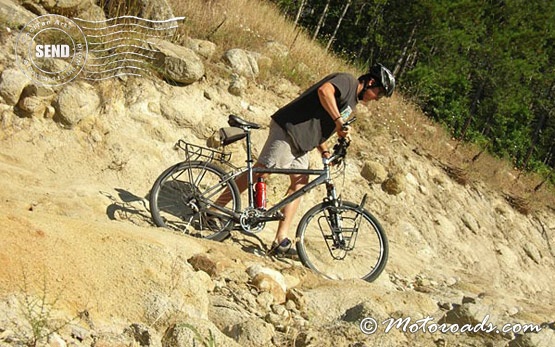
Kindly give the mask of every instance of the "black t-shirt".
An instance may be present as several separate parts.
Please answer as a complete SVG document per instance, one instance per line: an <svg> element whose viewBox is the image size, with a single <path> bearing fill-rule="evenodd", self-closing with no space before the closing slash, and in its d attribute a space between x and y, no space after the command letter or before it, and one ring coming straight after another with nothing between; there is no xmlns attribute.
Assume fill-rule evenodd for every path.
<svg viewBox="0 0 555 347"><path fill-rule="evenodd" d="M327 76L323 79L308 89L302 94L294 100L277 111L272 117L274 121L287 131L292 138L298 150L302 152L308 152L329 138L333 133L335 129L335 124L330 116L321 104L318 95L318 88L328 81L335 86L335 97L337 105L343 119L347 119L355 108L358 101L357 96L358 80L352 75L345 73L336 73Z"/></svg>

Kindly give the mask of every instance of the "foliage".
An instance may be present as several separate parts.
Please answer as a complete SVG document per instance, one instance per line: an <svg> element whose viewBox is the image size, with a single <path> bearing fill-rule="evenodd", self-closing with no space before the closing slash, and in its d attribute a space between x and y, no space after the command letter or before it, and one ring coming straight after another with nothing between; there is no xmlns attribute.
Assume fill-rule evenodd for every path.
<svg viewBox="0 0 555 347"><path fill-rule="evenodd" d="M353 0L347 12L332 46L334 50L354 63L365 66L380 62L390 67L398 77L400 89L415 100L428 116L444 124L458 139L486 141L490 150L498 156L510 158L516 166L525 169L537 169L545 166L555 168L555 7L550 1L450 0ZM322 27L318 31L318 39L324 44L335 30L346 1L335 0L273 0L290 18L295 18L302 3L299 23L309 31L314 31L325 8L329 4Z"/></svg>

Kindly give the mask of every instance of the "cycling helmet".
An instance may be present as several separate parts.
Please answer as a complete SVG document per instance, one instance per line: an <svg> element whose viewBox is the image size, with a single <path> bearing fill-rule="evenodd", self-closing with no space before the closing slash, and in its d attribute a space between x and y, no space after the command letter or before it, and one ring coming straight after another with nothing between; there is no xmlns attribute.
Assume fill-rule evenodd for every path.
<svg viewBox="0 0 555 347"><path fill-rule="evenodd" d="M369 88L374 87L383 87L385 90L385 96L390 97L393 93L395 86L395 78L391 71L385 67L381 64L376 64L370 68L369 72L365 75L360 77L359 80L363 81L364 80L366 84L371 77L376 83L371 86L365 85L364 91Z"/></svg>

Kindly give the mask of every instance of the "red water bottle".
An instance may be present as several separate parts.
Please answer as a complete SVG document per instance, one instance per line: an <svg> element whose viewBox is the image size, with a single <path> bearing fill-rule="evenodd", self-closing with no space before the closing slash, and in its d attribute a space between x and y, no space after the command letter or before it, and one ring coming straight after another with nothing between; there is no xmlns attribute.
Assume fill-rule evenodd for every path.
<svg viewBox="0 0 555 347"><path fill-rule="evenodd" d="M255 185L255 203L257 208L260 208L265 209L266 207L267 194L266 191L266 184L263 179L264 178L260 177Z"/></svg>

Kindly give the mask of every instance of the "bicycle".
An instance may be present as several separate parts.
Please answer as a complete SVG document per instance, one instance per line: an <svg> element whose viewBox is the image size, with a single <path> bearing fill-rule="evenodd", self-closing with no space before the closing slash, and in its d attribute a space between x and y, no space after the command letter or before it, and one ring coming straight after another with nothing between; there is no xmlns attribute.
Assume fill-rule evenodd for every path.
<svg viewBox="0 0 555 347"><path fill-rule="evenodd" d="M251 151L251 130L260 129L260 125L246 121L231 114L227 123L232 127L219 129L222 136L221 145L226 145L246 138L246 166L240 168L230 164L231 154L179 140L175 147L185 151L185 160L166 169L156 180L150 192L150 212L156 225L220 242L228 237L232 229L236 228L243 233L252 234L261 231L267 222L281 220L283 216L280 211L284 206L322 184L326 185L326 196L322 202L309 209L300 220L296 233L295 245L299 258L304 265L325 277L336 279L361 278L370 282L376 279L384 270L388 256L388 240L378 220L364 208L367 194L359 204L343 200L338 196L332 180L330 168L343 162L350 142L340 137L330 157L322 160L323 168L319 170L305 169L283 169L255 167ZM267 209L255 207L254 174L303 174L316 177L301 189ZM248 206L242 210L240 195L235 179L246 171L248 179ZM230 202L222 206L214 202L223 194L231 194ZM354 121L354 116L345 126Z"/></svg>

